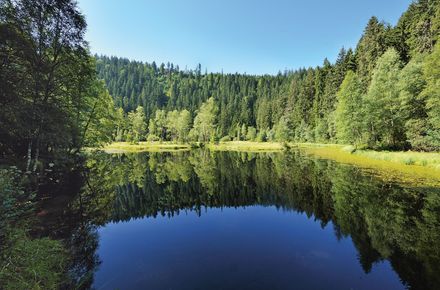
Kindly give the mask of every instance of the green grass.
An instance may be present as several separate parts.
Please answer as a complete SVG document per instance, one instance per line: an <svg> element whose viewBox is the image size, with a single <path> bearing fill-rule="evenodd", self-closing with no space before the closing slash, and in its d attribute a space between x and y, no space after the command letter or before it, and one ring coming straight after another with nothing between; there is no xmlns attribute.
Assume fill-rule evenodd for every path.
<svg viewBox="0 0 440 290"><path fill-rule="evenodd" d="M104 147L104 151L111 153L128 152L160 152L177 151L188 150L191 148L189 144L179 144L168 142L140 142L136 144L125 142L114 142Z"/></svg>
<svg viewBox="0 0 440 290"><path fill-rule="evenodd" d="M179 144L168 142L140 142L137 144L133 144L126 142L114 142L104 147L104 151L111 153L124 152L165 152L172 151L191 150L191 144ZM278 151L283 150L283 146L281 143L269 142L260 142L238 141L231 141L229 142L221 142L217 144L210 143L205 145L206 148L215 151L246 151L250 152L271 151Z"/></svg>
<svg viewBox="0 0 440 290"><path fill-rule="evenodd" d="M283 150L283 146L281 143L271 142L262 142L240 141L230 141L228 142L221 142L217 144L207 144L206 147L211 150L216 151L240 151L255 152L259 152L278 151Z"/></svg>
<svg viewBox="0 0 440 290"><path fill-rule="evenodd" d="M414 152L410 151L402 152L376 151L368 150L359 150L354 152L355 155L357 155L377 160L381 160L409 165L413 165L430 167L437 170L440 170L440 154L431 152Z"/></svg>
<svg viewBox="0 0 440 290"><path fill-rule="evenodd" d="M2 289L59 289L66 278L65 274L68 258L61 242L47 238L30 239L23 229L14 229L8 236L11 247L3 250L2 257L3 261L0 265L0 283Z"/></svg>
<svg viewBox="0 0 440 290"><path fill-rule="evenodd" d="M363 150L354 150L348 146L332 145L321 146L313 145L301 145L300 147L307 153L326 159L334 160L340 163L351 164L361 168L370 169L372 173L386 180L423 186L440 186L440 169L438 165L440 161L440 153L409 152L396 152Z"/></svg>

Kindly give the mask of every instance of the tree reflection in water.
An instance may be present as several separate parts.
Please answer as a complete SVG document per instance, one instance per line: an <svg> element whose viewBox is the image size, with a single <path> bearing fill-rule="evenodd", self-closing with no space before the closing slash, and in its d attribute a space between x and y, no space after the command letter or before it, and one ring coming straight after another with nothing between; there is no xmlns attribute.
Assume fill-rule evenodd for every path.
<svg viewBox="0 0 440 290"><path fill-rule="evenodd" d="M58 237L65 239L72 250L72 274L83 288L89 287L93 280L93 273L99 264L96 254L98 239L96 228L110 222L126 221L135 218L178 215L182 211L194 211L201 216L205 208L241 207L253 205L274 206L281 210L299 212L320 221L322 228L331 221L337 238L350 236L358 252L359 261L365 272L371 271L373 264L385 259L390 261L393 268L405 285L412 289L438 289L440 283L440 190L436 188L409 187L384 182L354 167L309 157L298 151L275 153L211 152L202 149L189 152L167 153L110 154L98 153L91 155L87 161L83 188L74 200L64 206L60 224L52 222L50 230L56 232Z"/></svg>

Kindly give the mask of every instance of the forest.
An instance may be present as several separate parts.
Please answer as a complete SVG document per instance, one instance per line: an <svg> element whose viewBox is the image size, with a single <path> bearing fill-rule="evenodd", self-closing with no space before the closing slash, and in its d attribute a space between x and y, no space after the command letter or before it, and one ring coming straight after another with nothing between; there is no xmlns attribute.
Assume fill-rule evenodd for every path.
<svg viewBox="0 0 440 290"><path fill-rule="evenodd" d="M171 160L166 169L153 158L149 159L149 168L123 168L115 159L95 160L87 154L92 150L114 142L130 142L214 143L232 141L279 142L350 144L358 148L440 152L440 0L415 0L394 26L371 16L355 48L342 48L333 62L325 58L321 66L282 71L275 75L256 75L203 71L201 63L194 69L182 69L176 64L139 61L120 57L93 54L85 37L88 25L75 0L0 0L0 286L8 281L9 289L26 289L87 288L93 279L88 270L97 264L94 252L97 245L94 225L83 212L96 205L106 207L105 199L118 202L121 208L141 193L153 201L138 216L156 216L161 209L153 204L160 199L151 192L139 190L141 183L134 185L137 176L141 180L171 179L191 181L191 185L208 195L206 205L247 205L255 203L252 196L237 200L227 196L222 200L210 200L223 184L216 183L214 172L221 166L203 150L187 161ZM41 217L51 219L39 206L39 202L73 191L76 195L86 184L91 193L73 214L71 223L58 231L44 230L38 222ZM426 245L415 247L403 236L398 242L404 250L416 252L418 261L427 259L428 268L434 271L437 264L424 256ZM184 196L186 204L170 208L169 215L181 209L201 207L198 197ZM337 195L338 189L352 186L350 174L341 173L343 183L333 180L322 186L333 187ZM345 193L333 206L330 213L319 217L325 224L340 207L348 211L349 206L339 205L350 192L340 189ZM363 228L372 220L384 227L371 210L358 215ZM252 170L253 160L246 168L263 189L270 189L271 184ZM92 166L108 166L95 181L87 179L97 169ZM126 219L116 208L111 217L100 217L103 221ZM346 235L357 231L343 221L337 226ZM72 245L77 256L87 255L88 261L77 261L66 245ZM283 167L285 171L277 177L281 183L289 181L288 171L292 168ZM118 193L98 195L89 188L94 186L109 193L117 187ZM438 198L433 197L429 215L438 212ZM430 225L422 221L420 233L429 236ZM386 212L381 199L374 195L374 206ZM371 261L387 256L387 247L383 247ZM174 193L165 192L160 200L175 199ZM360 194L357 198L359 208L367 207ZM130 181L118 182L129 171L132 176ZM406 280L414 279L409 269L404 269ZM288 159L277 161L264 166L280 165ZM258 192L258 200L266 202L263 192ZM318 215L319 209L301 209ZM186 174L195 171L198 180ZM75 235L68 231L69 226L75 227ZM227 181L236 184L240 182L230 177ZM339 216L350 215L341 209ZM282 204L269 199L268 204ZM50 220L52 226L60 222Z"/></svg>
<svg viewBox="0 0 440 290"><path fill-rule="evenodd" d="M353 144L362 147L378 149L406 149L426 151L434 151L440 149L440 100L439 86L440 66L440 45L436 45L440 32L440 1L420 0L411 4L395 27L372 16L355 48L342 49L333 64L326 58L321 66L281 72L274 76L266 75L227 74L202 72L201 64L193 70L181 70L178 65L147 63L116 57L96 56L98 76L103 79L119 110L117 116L118 124L114 139L118 141L160 140L187 141L243 140L311 142Z"/></svg>
<svg viewBox="0 0 440 290"><path fill-rule="evenodd" d="M341 50L334 63L325 59L321 66L281 72L276 75L227 74L202 72L201 64L192 70L180 69L178 65L139 62L117 57L91 55L84 37L86 26L85 20L72 3L54 5L59 1L40 1L34 6L32 1L2 1L1 17L3 42L1 53L4 60L1 66L0 147L3 156L26 157L26 170L37 168L39 156L79 151L83 146L96 146L113 141L142 141L209 142L235 140L308 142L353 144L360 147L379 149L406 149L426 151L440 150L440 45L436 45L440 32L440 4L438 0L421 0L413 2L394 27L373 17L369 21L356 47ZM35 17L36 12L50 8L44 19Z"/></svg>

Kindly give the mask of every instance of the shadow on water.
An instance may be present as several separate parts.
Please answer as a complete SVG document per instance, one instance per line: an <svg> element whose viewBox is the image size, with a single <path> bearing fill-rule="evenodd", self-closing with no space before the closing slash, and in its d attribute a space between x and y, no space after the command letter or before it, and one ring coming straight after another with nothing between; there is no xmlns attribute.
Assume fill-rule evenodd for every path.
<svg viewBox="0 0 440 290"><path fill-rule="evenodd" d="M375 264L387 260L405 287L411 289L440 289L440 192L438 188L409 187L384 182L352 166L338 164L327 160L315 159L295 150L283 153L210 152L202 149L189 152L163 153L114 154L97 153L89 156L85 169L71 188L76 188L79 193L68 198L43 202L40 209L46 213L40 217L40 224L43 231L56 238L63 239L71 250L71 273L82 289L93 286L93 276L100 264L97 252L99 240L98 228L107 224L132 221L136 219L163 217L175 217L182 213L194 212L200 217L209 209L236 208L253 206L274 207L281 211L300 213L319 222L322 228L331 224L335 236L339 239L350 237L358 253L358 260L364 272L369 273Z"/></svg>

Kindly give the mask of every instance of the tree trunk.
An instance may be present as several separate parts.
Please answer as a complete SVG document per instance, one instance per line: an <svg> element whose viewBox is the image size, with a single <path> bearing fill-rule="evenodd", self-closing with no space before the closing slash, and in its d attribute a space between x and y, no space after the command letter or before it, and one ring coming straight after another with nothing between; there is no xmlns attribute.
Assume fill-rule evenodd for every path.
<svg viewBox="0 0 440 290"><path fill-rule="evenodd" d="M32 156L32 141L29 141L28 146L27 155L27 159L26 172L28 172L30 168Z"/></svg>

